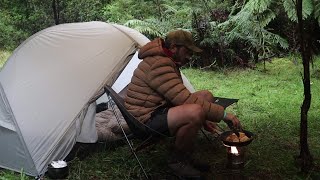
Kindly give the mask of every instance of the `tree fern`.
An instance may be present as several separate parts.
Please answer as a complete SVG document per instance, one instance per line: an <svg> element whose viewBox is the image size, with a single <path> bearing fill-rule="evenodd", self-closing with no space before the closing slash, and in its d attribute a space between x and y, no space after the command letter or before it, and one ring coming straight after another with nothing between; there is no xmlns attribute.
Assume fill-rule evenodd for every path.
<svg viewBox="0 0 320 180"><path fill-rule="evenodd" d="M288 16L291 21L297 22L297 17L296 8L293 0L283 0L283 6ZM314 0L303 0L303 3L302 8L303 6L302 13L303 19L305 19L309 17L312 13L314 8L313 1Z"/></svg>
<svg viewBox="0 0 320 180"><path fill-rule="evenodd" d="M288 49L289 45L286 39L285 39L278 35L273 33L267 32L267 36L270 37L266 39L270 39L272 43L277 44L278 44L282 47L280 48L287 49Z"/></svg>
<svg viewBox="0 0 320 180"><path fill-rule="evenodd" d="M161 13L161 17L157 16L151 16L147 18L139 19L131 19L123 24L127 26L137 30L152 39L156 37L161 37L165 35L165 34L173 29L179 28L190 29L191 29L191 19L190 15L192 10L190 7L185 7L183 4L183 8L179 7L174 3L179 3L180 4L184 2L182 1L176 1L173 3L168 3L164 1L159 1L157 5L158 9L160 6Z"/></svg>
<svg viewBox="0 0 320 180"><path fill-rule="evenodd" d="M288 44L284 38L282 38L278 35L268 31L267 26L276 16L275 12L271 8L270 10L273 0L249 0L246 4L236 15L230 16L229 20L219 25L220 26L224 27L224 29L232 29L227 32L227 39L229 43L237 39L247 42L248 46L248 50L253 54L258 52L260 57L270 56L272 54L276 51L278 46L284 48L284 49L288 48Z"/></svg>
<svg viewBox="0 0 320 180"><path fill-rule="evenodd" d="M149 37L156 37L163 36L163 32L159 31L159 29L154 25L158 23L156 19L152 18L154 19L147 19L143 21L143 20L134 19L127 21L124 25L132 28Z"/></svg>
<svg viewBox="0 0 320 180"><path fill-rule="evenodd" d="M313 12L314 8L313 1L315 0L303 0L303 4L302 7L303 7L302 11L303 19L305 19L309 17Z"/></svg>
<svg viewBox="0 0 320 180"><path fill-rule="evenodd" d="M247 11L258 13L262 13L266 11L270 6L273 1L274 0L250 0L246 5L244 9L245 10L249 10Z"/></svg>
<svg viewBox="0 0 320 180"><path fill-rule="evenodd" d="M318 0L316 0L314 3L314 17L317 21L320 26L320 1Z"/></svg>
<svg viewBox="0 0 320 180"><path fill-rule="evenodd" d="M276 16L275 12L270 9L266 9L266 11L262 12L264 13L259 14L259 18L258 19L261 27L266 27L270 22L276 18Z"/></svg>

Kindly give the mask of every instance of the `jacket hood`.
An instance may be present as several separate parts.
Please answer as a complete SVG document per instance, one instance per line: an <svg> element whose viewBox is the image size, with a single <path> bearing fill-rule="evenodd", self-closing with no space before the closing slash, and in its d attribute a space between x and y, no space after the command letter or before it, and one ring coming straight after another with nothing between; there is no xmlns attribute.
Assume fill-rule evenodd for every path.
<svg viewBox="0 0 320 180"><path fill-rule="evenodd" d="M158 38L154 40L149 42L139 50L138 57L140 59L144 59L145 57L152 56L168 56L164 53L163 46L163 40L160 38Z"/></svg>

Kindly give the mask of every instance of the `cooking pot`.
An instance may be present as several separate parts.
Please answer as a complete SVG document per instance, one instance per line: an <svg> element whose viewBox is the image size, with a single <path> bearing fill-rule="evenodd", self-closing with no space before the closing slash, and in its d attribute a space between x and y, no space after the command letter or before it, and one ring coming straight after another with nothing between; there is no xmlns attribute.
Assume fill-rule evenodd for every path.
<svg viewBox="0 0 320 180"><path fill-rule="evenodd" d="M50 179L63 179L67 178L67 177L69 174L69 169L67 164L64 165L59 167L54 167L51 163L50 165L49 163L48 168L47 174Z"/></svg>

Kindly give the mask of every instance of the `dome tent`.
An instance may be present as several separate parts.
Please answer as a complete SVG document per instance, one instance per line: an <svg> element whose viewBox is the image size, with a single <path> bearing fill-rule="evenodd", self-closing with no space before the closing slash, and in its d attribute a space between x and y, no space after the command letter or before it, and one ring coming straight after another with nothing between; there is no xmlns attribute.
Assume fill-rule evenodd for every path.
<svg viewBox="0 0 320 180"><path fill-rule="evenodd" d="M140 61L135 54L138 49L150 40L135 30L120 25L98 22L86 22L84 23L73 23L57 25L43 30L35 34L22 43L12 54L0 73L0 91L1 95L0 104L0 167L19 172L23 170L27 175L36 176L44 174L49 163L54 160L64 159L68 154L76 142L93 143L97 141L97 134L94 120L96 99L101 96L105 85L112 85L117 92L130 82L133 71ZM189 88L193 89L184 76L183 77Z"/></svg>

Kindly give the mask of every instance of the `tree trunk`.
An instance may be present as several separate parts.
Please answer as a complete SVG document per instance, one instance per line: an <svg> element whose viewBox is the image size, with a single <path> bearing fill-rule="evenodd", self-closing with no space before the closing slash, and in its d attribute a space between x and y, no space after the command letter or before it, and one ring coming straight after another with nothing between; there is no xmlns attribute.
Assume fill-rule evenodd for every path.
<svg viewBox="0 0 320 180"><path fill-rule="evenodd" d="M57 25L60 23L59 18L59 0L52 0L52 5L53 13L56 26Z"/></svg>
<svg viewBox="0 0 320 180"><path fill-rule="evenodd" d="M219 67L223 67L225 64L224 51L223 42L222 42L218 44L219 49L219 53L218 51L220 58L219 62L218 60L218 65Z"/></svg>
<svg viewBox="0 0 320 180"><path fill-rule="evenodd" d="M303 103L301 107L300 133L300 154L298 158L300 163L301 168L301 172L306 173L310 170L313 164L313 160L309 150L308 143L308 112L310 107L311 101L310 75L310 65L311 53L309 45L308 47L308 42L311 42L306 39L302 17L302 0L297 0L296 7L298 19L299 35L301 48L301 52L303 63L304 71L303 76L304 94L304 98Z"/></svg>

